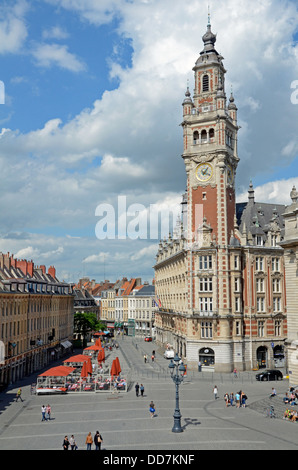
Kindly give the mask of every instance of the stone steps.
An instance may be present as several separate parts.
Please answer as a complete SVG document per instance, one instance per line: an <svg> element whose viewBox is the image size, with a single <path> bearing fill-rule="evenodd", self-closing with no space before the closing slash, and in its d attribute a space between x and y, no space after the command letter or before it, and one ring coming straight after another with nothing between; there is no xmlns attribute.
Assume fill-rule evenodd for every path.
<svg viewBox="0 0 298 470"><path fill-rule="evenodd" d="M289 404L285 404L283 401L283 396L279 395L276 396L271 398L269 397L264 398L258 401L254 402L249 405L249 408L254 410L255 411L265 415L267 409L268 410L272 405L274 408L275 416L279 419L283 419L285 410L288 409L296 410L296 408L298 412L298 406L296 405L290 406Z"/></svg>

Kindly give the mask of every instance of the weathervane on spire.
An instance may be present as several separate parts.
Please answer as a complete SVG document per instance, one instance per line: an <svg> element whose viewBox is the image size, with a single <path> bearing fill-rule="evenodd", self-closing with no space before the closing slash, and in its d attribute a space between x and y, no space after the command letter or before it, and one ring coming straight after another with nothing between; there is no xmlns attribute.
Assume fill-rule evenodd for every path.
<svg viewBox="0 0 298 470"><path fill-rule="evenodd" d="M208 22L207 26L210 26L211 25L210 16L210 7L208 4Z"/></svg>

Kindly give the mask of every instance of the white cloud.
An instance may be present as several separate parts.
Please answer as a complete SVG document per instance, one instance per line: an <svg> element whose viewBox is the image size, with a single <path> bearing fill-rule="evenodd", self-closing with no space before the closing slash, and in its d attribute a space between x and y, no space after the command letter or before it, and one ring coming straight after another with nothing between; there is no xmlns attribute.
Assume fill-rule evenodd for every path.
<svg viewBox="0 0 298 470"><path fill-rule="evenodd" d="M24 16L28 9L28 5L26 1L19 0L12 5L5 4L0 7L0 54L13 53L18 53L23 46L28 34L26 23Z"/></svg>
<svg viewBox="0 0 298 470"><path fill-rule="evenodd" d="M0 169L2 177L2 194L0 198L3 219L2 228L9 230L27 230L40 227L58 227L61 233L67 230L66 240L54 237L47 252L54 252L62 246L64 263L72 263L72 255L90 269L102 261L102 253L112 253L110 260L114 263L116 252L119 264L119 275L125 273L132 255L135 261L129 269L144 269L141 262L150 251L148 243L132 245L126 239L122 245L117 241L105 247L95 237L84 244L84 235L93 231L97 220L94 214L97 204L108 201L116 207L118 194L127 194L130 203L141 203L148 209L149 204L168 205L170 200L180 201L180 194L185 190L186 176L182 158L182 131L179 125L182 120L182 102L188 79L193 89L193 66L203 47L201 36L206 32L207 6L203 0L194 0L190 3L170 0L135 1L61 0L48 0L48 3L79 14L86 27L86 21L96 26L109 22L114 17L119 18L119 36L130 39L133 50L131 67L123 68L114 57L110 59L110 76L119 79L119 88L106 92L88 108L83 109L73 118L64 123L58 115L27 134L5 128L0 134ZM251 177L267 175L275 166L290 164L297 155L297 108L290 101L292 81L298 78L297 45L293 44L292 38L296 29L297 3L276 0L252 1L249 13L246 0L227 0L214 5L211 17L212 30L217 33L216 49L225 57L227 97L232 84L240 123L238 143L240 161L237 172L237 187L247 188ZM44 67L59 66L76 73L85 70L86 65L63 44L35 44L33 51L37 63ZM256 199L262 201L287 202L293 182L292 178L255 187ZM23 17L15 14L20 26L7 20L7 31L11 31L11 41L0 41L0 46L7 43L11 51L19 50L27 32ZM24 245L43 253L42 247L28 239ZM47 30L47 39L56 32ZM248 200L246 191L239 199ZM14 246L19 250L23 248L14 241ZM97 165L91 163L96 156L98 160ZM134 253L138 249L143 250L139 256ZM125 257L120 257L121 250L125 250ZM146 209L142 216L149 216Z"/></svg>
<svg viewBox="0 0 298 470"><path fill-rule="evenodd" d="M26 259L30 260L36 258L38 255L39 257L39 250L30 246L27 247L22 249L15 253L14 257L17 259Z"/></svg>
<svg viewBox="0 0 298 470"><path fill-rule="evenodd" d="M131 260L134 261L142 259L146 258L145 259L145 261L150 261L151 259L153 263L155 257L157 253L158 248L158 244L153 244L151 245L143 248L131 256Z"/></svg>
<svg viewBox="0 0 298 470"><path fill-rule="evenodd" d="M103 263L108 256L109 259L110 255L109 253L101 252L97 254L90 255L83 259L82 263Z"/></svg>
<svg viewBox="0 0 298 470"><path fill-rule="evenodd" d="M30 246L21 249L15 253L15 258L26 259L33 259L33 260L37 258L42 259L50 259L48 260L54 259L56 255L60 255L64 253L64 248L60 245L57 249L45 252L41 252L40 249L32 246Z"/></svg>
<svg viewBox="0 0 298 470"><path fill-rule="evenodd" d="M83 18L93 24L99 25L103 24L108 23L112 20L119 6L123 1L123 0L81 0L45 0L51 4L61 6L66 9L71 11L76 10L81 14Z"/></svg>
<svg viewBox="0 0 298 470"><path fill-rule="evenodd" d="M58 39L56 40L65 39L69 37L69 36L68 32L59 26L53 26L52 28L46 29L43 31L42 35L44 39Z"/></svg>
<svg viewBox="0 0 298 470"><path fill-rule="evenodd" d="M255 201L259 202L263 202L289 205L291 203L290 192L294 185L298 188L298 174L297 177L286 179L278 180L270 182L254 187ZM247 191L239 195L236 202L247 202L248 198L248 194Z"/></svg>
<svg viewBox="0 0 298 470"><path fill-rule="evenodd" d="M48 68L53 66L57 66L61 68L66 69L73 72L79 72L84 71L86 67L83 61L78 59L75 54L70 53L68 50L68 46L64 45L56 44L36 44L32 50L32 54L35 59L38 66Z"/></svg>

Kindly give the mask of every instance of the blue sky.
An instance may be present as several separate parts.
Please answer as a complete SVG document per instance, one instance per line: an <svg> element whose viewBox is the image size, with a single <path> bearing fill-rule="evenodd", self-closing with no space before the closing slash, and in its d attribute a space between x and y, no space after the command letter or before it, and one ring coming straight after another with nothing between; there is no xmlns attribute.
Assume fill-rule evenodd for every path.
<svg viewBox="0 0 298 470"><path fill-rule="evenodd" d="M151 282L158 240L98 240L95 235L97 219L95 212L99 204L109 203L116 209L119 195L125 196L128 204L156 205L161 208L179 204L186 182L182 153L182 104L187 82L193 87L193 66L202 48L202 35L206 32L208 2L198 0L188 3L182 0L11 0L2 2L0 8L0 79L5 85L5 104L0 104L0 128L1 212L0 250L34 260L37 264L56 265L59 278L74 282L81 274L100 280L105 274L111 281L123 276L139 276ZM263 202L290 203L289 194L293 184L298 185L298 104L291 103L291 83L298 79L298 16L296 1L274 0L251 1L243 0L219 0L214 5L210 2L212 31L217 33L216 49L223 55L226 69L226 94L233 87L240 125L238 154L240 158L236 183L238 202L246 200L249 181L253 181L257 199Z"/></svg>

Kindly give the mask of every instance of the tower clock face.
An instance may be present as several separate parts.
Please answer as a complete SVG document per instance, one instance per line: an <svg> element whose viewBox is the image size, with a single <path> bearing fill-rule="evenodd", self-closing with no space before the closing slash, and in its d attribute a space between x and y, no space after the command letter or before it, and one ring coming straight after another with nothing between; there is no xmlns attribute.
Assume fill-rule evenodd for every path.
<svg viewBox="0 0 298 470"><path fill-rule="evenodd" d="M227 183L232 185L233 183L234 175L232 167L229 164L227 167Z"/></svg>
<svg viewBox="0 0 298 470"><path fill-rule="evenodd" d="M212 177L213 171L212 165L209 163L201 163L196 169L196 176L199 181L205 182L209 180Z"/></svg>

